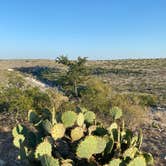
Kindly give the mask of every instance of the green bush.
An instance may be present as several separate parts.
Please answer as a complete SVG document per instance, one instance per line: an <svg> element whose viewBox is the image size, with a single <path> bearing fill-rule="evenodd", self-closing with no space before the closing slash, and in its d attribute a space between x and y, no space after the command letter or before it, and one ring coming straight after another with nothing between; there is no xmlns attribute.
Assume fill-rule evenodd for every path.
<svg viewBox="0 0 166 166"><path fill-rule="evenodd" d="M108 112L109 109L111 105L110 106L111 89L109 85L103 83L100 79L93 77L94 78L90 78L85 84L85 87L87 87L80 92L81 96L81 104L90 110L94 111L95 112Z"/></svg>
<svg viewBox="0 0 166 166"><path fill-rule="evenodd" d="M119 105L123 103L129 104L132 105L150 106L153 106L157 104L157 97L151 94L141 93L117 93L113 95L112 96L112 100L111 98L112 105Z"/></svg>
<svg viewBox="0 0 166 166"><path fill-rule="evenodd" d="M29 110L32 106L32 102L33 102L31 98L29 98L29 97L25 92L25 88L23 86L19 87L13 86L15 85L10 85L10 86L2 88L0 94L0 99L1 111L8 111L10 112L14 111L22 113L26 110Z"/></svg>
<svg viewBox="0 0 166 166"><path fill-rule="evenodd" d="M39 88L30 87L26 85L26 84L22 78L22 77L13 77L9 79L9 81L7 85L0 88L0 112L8 112L13 114L15 113L24 119L29 109L34 109L40 112L41 111L44 109L50 109L51 104L50 103L50 99L47 93L43 92L40 91Z"/></svg>

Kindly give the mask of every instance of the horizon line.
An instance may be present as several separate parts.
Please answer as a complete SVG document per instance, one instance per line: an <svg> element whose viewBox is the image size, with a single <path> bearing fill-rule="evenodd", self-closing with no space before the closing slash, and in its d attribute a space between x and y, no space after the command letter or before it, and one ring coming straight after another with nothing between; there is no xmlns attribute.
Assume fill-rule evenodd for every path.
<svg viewBox="0 0 166 166"><path fill-rule="evenodd" d="M110 59L88 59L87 57L87 61L112 61L116 60L114 61L119 60L155 60L162 59L166 59L166 57L157 57L159 58L153 57L155 58L127 58L123 59L125 58L121 58L117 59L119 58L115 59L116 58ZM0 61L4 61L4 60L8 61L17 60L15 61L24 60L31 60L35 61L40 60L48 60L52 61L57 59L55 58L0 58ZM70 59L69 57L69 60L78 60L76 59ZM82 58L84 57L82 56L81 56Z"/></svg>

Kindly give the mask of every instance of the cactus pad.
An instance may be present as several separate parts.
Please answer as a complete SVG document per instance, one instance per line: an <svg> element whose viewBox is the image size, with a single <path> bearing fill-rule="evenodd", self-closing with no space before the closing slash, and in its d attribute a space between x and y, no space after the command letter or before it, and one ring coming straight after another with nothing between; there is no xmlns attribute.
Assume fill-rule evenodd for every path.
<svg viewBox="0 0 166 166"><path fill-rule="evenodd" d="M81 107L80 109L82 113L84 113L88 111L85 107Z"/></svg>
<svg viewBox="0 0 166 166"><path fill-rule="evenodd" d="M131 146L136 146L138 141L138 135L137 137L136 135L132 137L131 142Z"/></svg>
<svg viewBox="0 0 166 166"><path fill-rule="evenodd" d="M146 166L146 162L144 157L143 156L139 156L135 158L127 165L130 166Z"/></svg>
<svg viewBox="0 0 166 166"><path fill-rule="evenodd" d="M93 125L89 127L88 130L89 135L91 135L93 131L95 131L97 127L96 125Z"/></svg>
<svg viewBox="0 0 166 166"><path fill-rule="evenodd" d="M134 158L136 153L137 153L138 149L135 147L131 147L125 151L123 155L124 157L125 158L130 157L132 160Z"/></svg>
<svg viewBox="0 0 166 166"><path fill-rule="evenodd" d="M108 132L104 127L100 126L99 125L93 133L93 135L99 136L103 136L107 134Z"/></svg>
<svg viewBox="0 0 166 166"><path fill-rule="evenodd" d="M19 124L17 126L13 128L12 133L13 137L17 137L20 133L21 135L23 131L23 126Z"/></svg>
<svg viewBox="0 0 166 166"><path fill-rule="evenodd" d="M42 124L42 125L44 129L47 133L51 133L52 126L51 122L47 119L43 121Z"/></svg>
<svg viewBox="0 0 166 166"><path fill-rule="evenodd" d="M61 161L61 166L73 166L73 161L70 159L66 159Z"/></svg>
<svg viewBox="0 0 166 166"><path fill-rule="evenodd" d="M120 166L122 162L122 160L120 159L114 159L112 160L111 160L107 166Z"/></svg>
<svg viewBox="0 0 166 166"><path fill-rule="evenodd" d="M110 138L109 139L107 142L106 147L104 151L105 154L107 154L111 153L114 145L114 140Z"/></svg>
<svg viewBox="0 0 166 166"><path fill-rule="evenodd" d="M84 117L83 113L79 113L77 119L77 125L79 126L83 126L84 122Z"/></svg>
<svg viewBox="0 0 166 166"><path fill-rule="evenodd" d="M115 122L111 124L110 127L107 128L108 132L111 133L112 133L113 128L114 129L117 129L118 127L117 122L116 124Z"/></svg>
<svg viewBox="0 0 166 166"><path fill-rule="evenodd" d="M93 154L97 154L103 152L106 146L106 141L102 138L95 136L88 136L78 145L77 152L77 156L81 158L85 158L89 159Z"/></svg>
<svg viewBox="0 0 166 166"><path fill-rule="evenodd" d="M144 151L143 155L145 159L147 164L150 165L154 165L154 161L153 156L149 153L145 153Z"/></svg>
<svg viewBox="0 0 166 166"><path fill-rule="evenodd" d="M142 144L143 137L142 130L140 129L138 137L137 144L138 149L140 149L140 148Z"/></svg>
<svg viewBox="0 0 166 166"><path fill-rule="evenodd" d="M39 117L35 111L33 110L29 110L28 113L28 121L31 123L35 124L39 122L40 121Z"/></svg>
<svg viewBox="0 0 166 166"><path fill-rule="evenodd" d="M72 141L76 141L82 138L84 135L83 129L81 127L77 127L72 130L71 131L71 135Z"/></svg>
<svg viewBox="0 0 166 166"><path fill-rule="evenodd" d="M74 125L77 118L77 114L75 112L71 111L66 111L68 112L64 112L62 115L61 119L65 127L70 127Z"/></svg>
<svg viewBox="0 0 166 166"><path fill-rule="evenodd" d="M51 134L54 139L55 140L56 140L63 137L65 133L65 128L63 124L59 123L57 124L55 124L51 130Z"/></svg>
<svg viewBox="0 0 166 166"><path fill-rule="evenodd" d="M59 160L52 157L53 156L44 155L40 158L41 164L43 166L61 166L59 164Z"/></svg>
<svg viewBox="0 0 166 166"><path fill-rule="evenodd" d="M110 114L114 120L116 120L120 118L121 118L122 114L122 110L121 109L117 107L113 107L110 111Z"/></svg>
<svg viewBox="0 0 166 166"><path fill-rule="evenodd" d="M14 147L20 148L22 142L23 143L25 139L26 138L22 135L20 134L15 137L14 136L13 144L16 146Z"/></svg>
<svg viewBox="0 0 166 166"><path fill-rule="evenodd" d="M84 113L85 122L92 124L96 118L96 117L95 113L91 111L88 111Z"/></svg>
<svg viewBox="0 0 166 166"><path fill-rule="evenodd" d="M43 157L41 156L45 155L51 156L52 149L51 145L48 141L44 141L38 145L35 152L35 158L40 159L40 157Z"/></svg>

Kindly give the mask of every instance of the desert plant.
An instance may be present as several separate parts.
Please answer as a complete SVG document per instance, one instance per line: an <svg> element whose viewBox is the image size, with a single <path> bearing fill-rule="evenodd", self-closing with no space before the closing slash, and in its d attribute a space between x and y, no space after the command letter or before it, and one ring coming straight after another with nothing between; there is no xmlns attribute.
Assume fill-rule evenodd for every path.
<svg viewBox="0 0 166 166"><path fill-rule="evenodd" d="M144 105L142 105L139 103L138 96L137 96L130 94L113 94L111 97L111 101L112 107L116 107L117 106L122 109L123 113L123 118L127 124L128 127L130 128L134 128L140 126L146 121L148 117L148 113L149 109Z"/></svg>
<svg viewBox="0 0 166 166"><path fill-rule="evenodd" d="M111 95L111 89L109 85L104 83L103 81L96 77L91 77L93 78L89 78L85 83L85 89L84 89L80 92L81 96L81 104L90 110L95 112L99 112L103 113L104 112L108 112L109 109L111 105L110 99Z"/></svg>
<svg viewBox="0 0 166 166"><path fill-rule="evenodd" d="M96 121L96 117L94 113L84 108L77 108L75 112L73 111L69 111L62 113L56 112L56 116L51 116L46 119L31 110L29 114L29 119L33 126L34 126L35 130L29 129L23 125L19 124L13 129L14 145L19 149L20 155L19 153L20 159L29 161L43 166L74 165L95 165L99 166L101 165L114 166L123 165L128 166L139 165L137 164L144 165L153 164L153 157L148 153L140 151L140 147L142 142L142 133L135 135L130 130L125 127L124 123L119 122L122 115L121 111L117 108L114 108L113 113L114 121L107 129L100 123ZM52 117L57 118L52 121Z"/></svg>

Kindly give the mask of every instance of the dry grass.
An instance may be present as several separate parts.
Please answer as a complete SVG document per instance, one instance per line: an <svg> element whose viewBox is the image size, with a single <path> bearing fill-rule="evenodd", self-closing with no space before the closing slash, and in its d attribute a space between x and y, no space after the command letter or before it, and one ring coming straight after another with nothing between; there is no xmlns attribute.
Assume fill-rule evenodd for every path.
<svg viewBox="0 0 166 166"><path fill-rule="evenodd" d="M55 61L51 60L42 60L38 59L34 60L30 60L26 59L28 60L0 60L0 64L1 68L0 70L6 70L10 68L14 68L27 67L40 66L44 66L53 67L58 64L55 64Z"/></svg>
<svg viewBox="0 0 166 166"><path fill-rule="evenodd" d="M106 61L102 61L88 62L88 66L93 66L93 68L101 68L107 71L106 72L98 75L100 77L112 86L112 89L117 92L135 92L152 94L157 96L159 100L159 104L162 105L166 105L166 74L166 59L143 59L141 60L122 60Z"/></svg>

